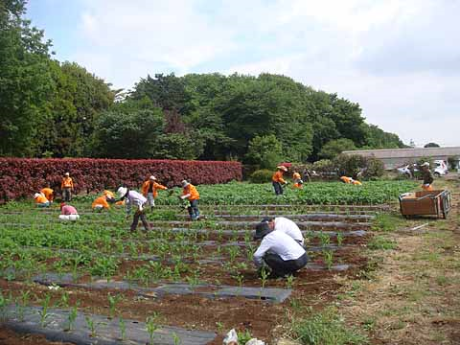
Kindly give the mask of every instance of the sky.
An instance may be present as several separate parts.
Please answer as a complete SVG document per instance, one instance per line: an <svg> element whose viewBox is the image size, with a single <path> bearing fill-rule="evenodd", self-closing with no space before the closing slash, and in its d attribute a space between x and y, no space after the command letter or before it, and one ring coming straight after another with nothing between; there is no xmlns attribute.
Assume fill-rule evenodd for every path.
<svg viewBox="0 0 460 345"><path fill-rule="evenodd" d="M174 73L179 76L189 73L258 74L264 72L286 75L315 89L337 94L360 105L367 122L377 125L384 130L395 133L407 144L412 140L419 147L433 141L442 146L460 146L460 140L456 132L460 127L460 45L456 42L460 34L460 1L454 0L163 0L29 0L27 16L34 25L45 30L45 36L53 41L57 60L76 62L118 88L131 89L141 78L158 73Z"/></svg>

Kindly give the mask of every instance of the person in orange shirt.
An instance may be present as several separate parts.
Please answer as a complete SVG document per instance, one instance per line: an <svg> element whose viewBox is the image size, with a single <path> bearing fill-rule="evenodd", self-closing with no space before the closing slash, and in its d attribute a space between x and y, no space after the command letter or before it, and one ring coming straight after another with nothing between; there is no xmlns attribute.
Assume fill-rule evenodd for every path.
<svg viewBox="0 0 460 345"><path fill-rule="evenodd" d="M158 194L158 189L165 190L169 189L168 188L156 182L156 177L152 175L153 176L150 176L148 180L143 183L142 190L142 194L146 197L148 201L148 205L153 209L155 205L155 199L157 198Z"/></svg>
<svg viewBox="0 0 460 345"><path fill-rule="evenodd" d="M340 179L343 182L347 184L360 185L362 185L363 184L359 181L353 179L353 178L345 176L341 176Z"/></svg>
<svg viewBox="0 0 460 345"><path fill-rule="evenodd" d="M102 193L104 194L93 201L92 205L92 209L95 210L110 209L110 203L114 203L115 201L115 197L113 193L110 191L106 190Z"/></svg>
<svg viewBox="0 0 460 345"><path fill-rule="evenodd" d="M200 197L198 192L195 186L194 186L186 180L183 180L182 183L183 191L182 196L179 196L180 199L185 200L185 199L189 200L190 204L190 205L187 209L189 213L191 220L195 220L199 219L200 213L198 209L198 201Z"/></svg>
<svg viewBox="0 0 460 345"><path fill-rule="evenodd" d="M282 184L284 185L288 183L283 179L283 174L289 170L284 166L277 166L277 171L273 174L272 179L272 184L274 188L275 194L275 195L279 195L283 194L283 191Z"/></svg>
<svg viewBox="0 0 460 345"><path fill-rule="evenodd" d="M292 186L295 188L302 189L303 187L303 183L304 183L302 179L301 178L301 174L296 171L294 171L293 176L294 185Z"/></svg>
<svg viewBox="0 0 460 345"><path fill-rule="evenodd" d="M72 193L74 189L74 186L72 178L70 176L69 172L66 172L64 178L63 178L61 183L61 187L63 194L64 201L67 202L71 201L72 197Z"/></svg>
<svg viewBox="0 0 460 345"><path fill-rule="evenodd" d="M54 193L53 189L49 188L49 184L48 186L40 190L40 193L43 194L50 203L53 203L54 199Z"/></svg>
<svg viewBox="0 0 460 345"><path fill-rule="evenodd" d="M48 207L50 206L50 202L49 201L45 196L44 194L40 193L35 193L34 195L35 203L36 203L38 207Z"/></svg>

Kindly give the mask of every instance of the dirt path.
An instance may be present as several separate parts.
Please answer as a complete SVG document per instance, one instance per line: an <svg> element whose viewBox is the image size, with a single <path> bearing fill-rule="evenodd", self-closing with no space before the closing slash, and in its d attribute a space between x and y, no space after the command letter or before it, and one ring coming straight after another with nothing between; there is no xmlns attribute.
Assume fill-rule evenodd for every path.
<svg viewBox="0 0 460 345"><path fill-rule="evenodd" d="M378 262L378 269L371 273L368 280L343 280L336 278L345 286L337 302L339 309L348 321L359 327L368 331L372 344L460 344L460 245L459 212L460 190L457 181L445 181L442 187L447 187L452 193L452 210L447 220L428 220L407 221L393 233L377 233L376 235L387 241L394 241L398 246L393 250L383 250L371 251L370 262ZM429 224L415 231L408 230L427 223Z"/></svg>

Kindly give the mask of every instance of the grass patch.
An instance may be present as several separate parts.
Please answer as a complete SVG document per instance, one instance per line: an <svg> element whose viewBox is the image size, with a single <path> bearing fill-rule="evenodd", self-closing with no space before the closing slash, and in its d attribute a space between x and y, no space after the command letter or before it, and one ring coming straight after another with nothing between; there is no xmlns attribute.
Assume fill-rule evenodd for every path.
<svg viewBox="0 0 460 345"><path fill-rule="evenodd" d="M374 236L368 243L368 248L372 250L391 250L396 249L397 245L398 244L394 241L390 239L388 239L382 236Z"/></svg>
<svg viewBox="0 0 460 345"><path fill-rule="evenodd" d="M375 217L375 218L372 224L371 230L374 231L393 232L404 224L404 219L400 215L384 213L378 213Z"/></svg>
<svg viewBox="0 0 460 345"><path fill-rule="evenodd" d="M344 319L338 313L335 308L328 308L319 313L312 313L305 318L292 320L292 324L291 335L302 344L309 345L346 345L368 344L368 340L367 336L363 334L353 327L348 327L345 323Z"/></svg>

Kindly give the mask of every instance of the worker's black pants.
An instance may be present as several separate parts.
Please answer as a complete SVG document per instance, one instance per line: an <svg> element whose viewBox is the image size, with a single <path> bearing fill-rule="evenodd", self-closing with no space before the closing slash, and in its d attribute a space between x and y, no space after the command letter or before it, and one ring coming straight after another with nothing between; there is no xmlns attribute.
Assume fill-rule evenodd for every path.
<svg viewBox="0 0 460 345"><path fill-rule="evenodd" d="M69 188L65 187L63 190L63 198L65 202L70 202L72 198L72 192L71 188Z"/></svg>
<svg viewBox="0 0 460 345"><path fill-rule="evenodd" d="M274 189L276 195L280 195L283 194L283 189L281 185L281 183L277 182L272 182Z"/></svg>
<svg viewBox="0 0 460 345"><path fill-rule="evenodd" d="M266 264L270 267L271 271L270 277L275 278L280 277L284 277L288 275L292 274L302 268L307 264L308 258L306 253L297 259L293 260L284 261L278 254L271 253L267 253L263 258Z"/></svg>
<svg viewBox="0 0 460 345"><path fill-rule="evenodd" d="M134 213L133 221L131 225L131 231L135 231L136 230L138 225L139 219L140 218L145 229L145 230L149 230L149 225L146 219L146 217L143 211L136 211L135 215Z"/></svg>
<svg viewBox="0 0 460 345"><path fill-rule="evenodd" d="M187 209L189 213L191 220L197 220L199 217L200 213L198 209L198 200L192 200L191 202L190 200L190 205Z"/></svg>

